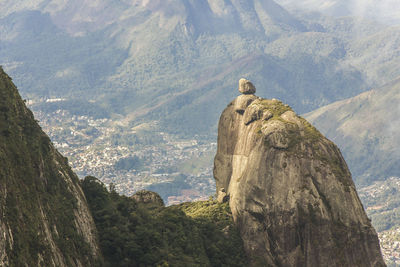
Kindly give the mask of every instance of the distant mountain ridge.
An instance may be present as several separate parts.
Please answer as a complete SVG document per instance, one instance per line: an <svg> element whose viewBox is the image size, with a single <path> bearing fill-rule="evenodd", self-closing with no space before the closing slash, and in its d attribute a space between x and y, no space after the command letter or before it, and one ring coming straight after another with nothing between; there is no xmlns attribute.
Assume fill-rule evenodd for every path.
<svg viewBox="0 0 400 267"><path fill-rule="evenodd" d="M278 5L272 0L255 0L244 2L236 0L220 1L211 0L195 1L171 0L162 1L158 0L154 0L148 1L144 0L122 1L115 3L108 1L98 1L94 3L91 1L82 1L70 0L63 3L56 1L52 1L36 0L23 4L10 1L6 1L0 9L1 13L0 17L5 17L14 12L18 12L30 10L39 10L48 13L56 25L73 35L80 35L106 28L110 25L117 23L129 23L129 20L138 16L144 16L143 18L151 16L159 16L161 20L160 26L167 28L179 21L189 23L192 28L187 28L201 32L210 31L222 32L220 30L239 26L248 31L258 31L263 29L263 19L268 18L269 21L290 27L304 29L300 22L292 17L288 12ZM136 20L135 22L143 23L144 21Z"/></svg>
<svg viewBox="0 0 400 267"><path fill-rule="evenodd" d="M365 0L361 1L355 0L350 0L346 1L342 0L304 0L300 1L286 0L277 0L277 2L292 11L297 10L301 10L307 12L319 12L333 16L353 16L380 21L381 23L394 24L400 24L400 18L399 14L400 8L396 0L387 0L383 1Z"/></svg>

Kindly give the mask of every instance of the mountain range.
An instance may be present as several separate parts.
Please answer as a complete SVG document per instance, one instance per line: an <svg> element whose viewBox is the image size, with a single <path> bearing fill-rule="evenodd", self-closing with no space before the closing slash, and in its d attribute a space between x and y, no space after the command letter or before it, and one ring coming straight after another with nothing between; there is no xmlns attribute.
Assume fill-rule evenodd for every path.
<svg viewBox="0 0 400 267"><path fill-rule="evenodd" d="M85 110L94 110L94 115L106 117L123 116L125 124L136 125L144 121L159 121L162 129L177 133L206 133L215 128L219 111L228 100L234 98L233 81L244 75L263 87L258 88L261 95L286 100L297 112L304 113L334 101L357 95L374 85L389 81L398 75L398 57L393 57L398 49L397 43L399 32L397 27L389 28L367 21L321 17L310 19L292 15L272 0L240 1L180 1L160 2L155 0L111 3L107 1L77 3L71 0L62 4L56 1L34 1L24 4L7 1L2 3L0 51L1 63L15 78L24 96L29 99L48 98L68 98L65 103L59 104L66 109L78 109L77 113L85 115ZM388 46L378 53L375 48L383 45ZM388 64L375 64L372 58ZM76 100L81 108L71 107ZM347 27L359 23L362 27ZM393 40L388 45L387 38Z"/></svg>

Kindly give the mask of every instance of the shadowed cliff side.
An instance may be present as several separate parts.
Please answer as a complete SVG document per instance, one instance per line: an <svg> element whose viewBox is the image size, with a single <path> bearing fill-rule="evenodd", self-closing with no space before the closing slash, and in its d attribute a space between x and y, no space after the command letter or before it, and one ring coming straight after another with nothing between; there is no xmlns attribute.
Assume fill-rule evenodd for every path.
<svg viewBox="0 0 400 267"><path fill-rule="evenodd" d="M67 161L54 147L47 136L34 119L32 112L26 107L10 77L0 68L0 237L0 266L96 266L102 262L97 242L95 226L77 177L70 168Z"/></svg>
<svg viewBox="0 0 400 267"><path fill-rule="evenodd" d="M234 219L240 230L245 249L254 266L385 266L380 250L377 235L366 215L358 196L348 168L338 148L305 120L294 113L289 106L277 100L262 99L254 95L256 89L248 80L240 79L239 90L242 94L229 104L222 114L219 122L218 135L218 148L214 163L214 176L216 180L219 201L229 201Z"/></svg>

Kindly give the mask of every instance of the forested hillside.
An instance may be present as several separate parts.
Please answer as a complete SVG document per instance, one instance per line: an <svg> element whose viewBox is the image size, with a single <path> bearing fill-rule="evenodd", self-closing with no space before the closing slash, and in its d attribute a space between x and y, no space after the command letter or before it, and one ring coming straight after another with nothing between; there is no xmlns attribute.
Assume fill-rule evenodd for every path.
<svg viewBox="0 0 400 267"><path fill-rule="evenodd" d="M176 206L165 207L161 199L156 193L142 191L131 197L122 196L111 189L110 193L99 180L93 177L86 177L81 183L83 189L98 229L101 249L105 258L106 266L237 266L247 266L247 260L244 253L242 241L236 227L233 223L231 212L228 203L221 204L212 200L200 202L186 203Z"/></svg>

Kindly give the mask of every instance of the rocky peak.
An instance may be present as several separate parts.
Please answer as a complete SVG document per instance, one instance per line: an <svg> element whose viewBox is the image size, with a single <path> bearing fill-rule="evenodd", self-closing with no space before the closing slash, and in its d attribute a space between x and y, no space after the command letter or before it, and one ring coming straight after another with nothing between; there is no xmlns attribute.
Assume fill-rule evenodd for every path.
<svg viewBox="0 0 400 267"><path fill-rule="evenodd" d="M299 117L289 106L276 99L263 99L251 94L242 94L229 104L222 114L219 122L218 135L218 148L214 163L214 175L217 187L218 200L229 202L235 222L239 227L246 251L254 266L385 266L382 258L376 233L366 215L358 196L348 168L338 148L303 118ZM243 88L256 88L248 81L239 81L239 91L252 92Z"/></svg>
<svg viewBox="0 0 400 267"><path fill-rule="evenodd" d="M96 234L96 229L77 176L71 170L66 159L55 149L47 135L43 132L35 120L31 111L26 107L10 77L0 68L0 237L0 266L95 266L102 262Z"/></svg>

